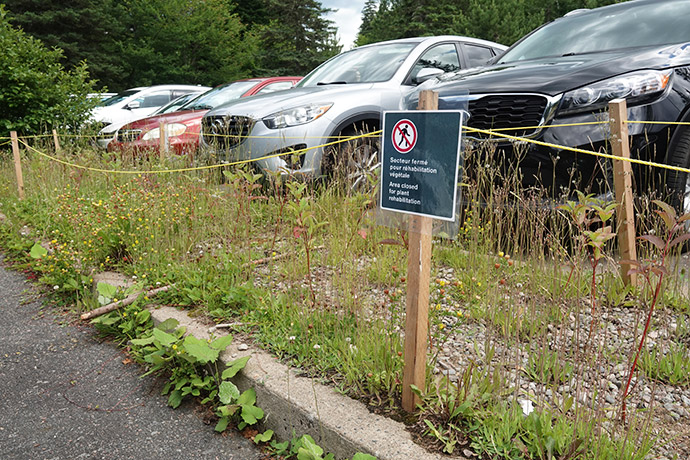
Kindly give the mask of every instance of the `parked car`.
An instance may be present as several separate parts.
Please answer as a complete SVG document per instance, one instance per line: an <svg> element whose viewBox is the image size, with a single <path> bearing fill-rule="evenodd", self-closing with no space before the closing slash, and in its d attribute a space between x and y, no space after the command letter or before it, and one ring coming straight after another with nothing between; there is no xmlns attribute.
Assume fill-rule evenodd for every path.
<svg viewBox="0 0 690 460"><path fill-rule="evenodd" d="M439 36L402 39L362 46L335 56L309 73L293 90L222 105L206 114L202 121L202 144L206 153L224 161L262 157L296 151L294 155L283 155L260 159L257 164L265 170L304 175L312 177L333 173L339 159L337 153L346 149L323 149L323 145L332 141L338 136L379 129L383 110L398 109L404 97L423 81L444 72L481 65L507 48L502 45L478 39L455 36ZM348 164L355 181L360 180L378 154L378 149L363 142L354 149L356 159Z"/></svg>
<svg viewBox="0 0 690 460"><path fill-rule="evenodd" d="M201 95L196 96L172 113L163 113L126 124L119 129L115 140L108 145L108 151L114 151L138 153L154 151L159 148L160 136L160 124L165 122L170 150L179 155L197 151L199 143L199 132L203 115L209 110L221 104L245 97L291 89L302 77L272 77L241 80L219 86Z"/></svg>
<svg viewBox="0 0 690 460"><path fill-rule="evenodd" d="M201 93L211 89L210 87L189 85L156 85L158 86L132 88L105 100L102 105L93 109L90 121L104 127L113 123L130 121L148 116L161 107L180 96L190 93ZM109 140L100 138L98 142L101 147L105 148Z"/></svg>
<svg viewBox="0 0 690 460"><path fill-rule="evenodd" d="M469 127L500 130L505 133L556 145L552 146L508 142L498 139L494 160L502 155L515 163L520 157L520 168L525 186L544 186L554 194L566 193L574 188L602 194L611 189L612 174L606 162L587 154L576 154L560 149L558 145L596 151L607 150L610 132L607 124L587 124L608 120L607 105L614 98L626 98L628 108L627 119L631 121L656 122L660 124L629 124L632 157L686 168L690 167L690 127L674 124L690 121L690 28L686 25L690 12L690 0L639 0L625 2L591 10L580 10L542 26L520 40L487 67L443 75L420 86L439 92L439 109L470 108ZM672 194L673 203L685 212L690 211L690 177L687 173L662 171L659 175L648 173L648 168L632 165L638 189L646 189L655 181L657 190ZM405 102L408 108L416 107L418 96L414 94ZM467 137L478 138L483 137L469 132Z"/></svg>
<svg viewBox="0 0 690 460"><path fill-rule="evenodd" d="M131 121L127 120L125 121L120 121L107 125L99 131L97 139L97 145L106 149L115 138L119 129ZM187 93L171 101L165 105L157 109L151 116L165 114L177 111L179 109L185 104L200 95L197 93Z"/></svg>
<svg viewBox="0 0 690 460"><path fill-rule="evenodd" d="M99 105L106 100L112 97L117 95L117 93L103 92L105 93L88 93L87 96L88 98L97 100L99 101Z"/></svg>

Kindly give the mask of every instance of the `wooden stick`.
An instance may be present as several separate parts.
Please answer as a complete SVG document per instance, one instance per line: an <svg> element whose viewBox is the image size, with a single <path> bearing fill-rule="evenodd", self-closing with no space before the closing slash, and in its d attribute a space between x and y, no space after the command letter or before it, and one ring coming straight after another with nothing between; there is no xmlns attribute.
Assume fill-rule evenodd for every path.
<svg viewBox="0 0 690 460"><path fill-rule="evenodd" d="M19 199L23 200L25 196L23 176L21 162L21 158L19 149L18 138L16 131L11 131L10 134L13 153L14 158L14 162L16 177Z"/></svg>
<svg viewBox="0 0 690 460"><path fill-rule="evenodd" d="M410 215L409 226L409 246L407 276L406 318L405 326L404 359L402 394L402 408L409 412L413 412L420 401L418 396L412 391L411 384L423 392L425 391L426 372L430 273L432 241L432 217ZM431 91L426 90L421 92L418 106L418 110L435 110L438 106L438 94Z"/></svg>
<svg viewBox="0 0 690 460"><path fill-rule="evenodd" d="M618 238L621 261L632 260L637 260L635 240L636 234L634 216L632 181L632 167L630 161L613 160L615 194L618 205ZM627 105L625 99L616 99L609 102L609 115L611 126L611 141L613 154L622 158L630 158L629 140L627 120ZM627 274L632 267L631 263L621 262L621 276L626 285L637 286L637 274Z"/></svg>
<svg viewBox="0 0 690 460"><path fill-rule="evenodd" d="M112 303L82 314L81 319L85 320L100 316L128 305L134 303L142 292L137 292L129 296L122 300ZM176 285L174 284L165 286L144 292L144 295L150 297L154 296L159 293L167 291Z"/></svg>
<svg viewBox="0 0 690 460"><path fill-rule="evenodd" d="M160 161L163 162L167 149L167 141L166 126L165 122L161 122L160 124L159 131L160 135L159 140L159 149Z"/></svg>
<svg viewBox="0 0 690 460"><path fill-rule="evenodd" d="M60 152L60 145L57 131L54 129L53 128L52 133L54 142L55 152L56 153Z"/></svg>

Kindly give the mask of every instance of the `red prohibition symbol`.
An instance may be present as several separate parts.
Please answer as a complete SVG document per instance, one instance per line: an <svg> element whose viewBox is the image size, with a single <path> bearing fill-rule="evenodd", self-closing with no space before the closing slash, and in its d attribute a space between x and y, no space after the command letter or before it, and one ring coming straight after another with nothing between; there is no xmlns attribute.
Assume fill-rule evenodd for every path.
<svg viewBox="0 0 690 460"><path fill-rule="evenodd" d="M400 153L404 154L410 152L414 147L417 141L418 134L417 129L413 122L407 119L402 119L395 124L393 128L392 139L394 148Z"/></svg>

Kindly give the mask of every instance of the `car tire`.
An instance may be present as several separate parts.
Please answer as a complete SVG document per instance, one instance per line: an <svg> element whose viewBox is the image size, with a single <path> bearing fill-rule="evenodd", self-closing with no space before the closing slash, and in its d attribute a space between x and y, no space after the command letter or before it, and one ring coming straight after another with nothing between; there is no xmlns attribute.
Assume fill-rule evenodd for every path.
<svg viewBox="0 0 690 460"><path fill-rule="evenodd" d="M330 182L343 185L348 191L366 193L373 189L373 185L378 177L381 157L380 152L380 136L365 136L375 130L360 127L347 129L339 134L340 139L347 138L353 138L334 145L330 147L325 157L323 169L327 178Z"/></svg>
<svg viewBox="0 0 690 460"><path fill-rule="evenodd" d="M675 208L680 215L690 212L690 173L670 170L665 174L666 179L665 183L666 193L670 201L669 203ZM667 157L667 164L684 168L690 168L690 128L682 127L669 147L669 151Z"/></svg>

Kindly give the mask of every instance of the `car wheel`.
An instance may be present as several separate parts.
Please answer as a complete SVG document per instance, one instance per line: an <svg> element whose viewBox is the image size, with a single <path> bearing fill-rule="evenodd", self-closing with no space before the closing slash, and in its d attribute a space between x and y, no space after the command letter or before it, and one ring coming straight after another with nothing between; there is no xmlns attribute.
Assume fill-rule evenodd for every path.
<svg viewBox="0 0 690 460"><path fill-rule="evenodd" d="M325 160L325 173L330 181L344 185L346 189L355 192L367 193L372 190L379 175L380 163L380 136L363 137L372 130L366 129L354 129L345 131L340 134L341 138L354 138L337 144L329 150Z"/></svg>
<svg viewBox="0 0 690 460"><path fill-rule="evenodd" d="M666 190L670 197L670 204L682 215L690 212L690 174L685 172L675 171L668 171L666 175ZM669 148L667 163L670 165L677 166L684 168L690 168L690 129L682 127L677 137Z"/></svg>

